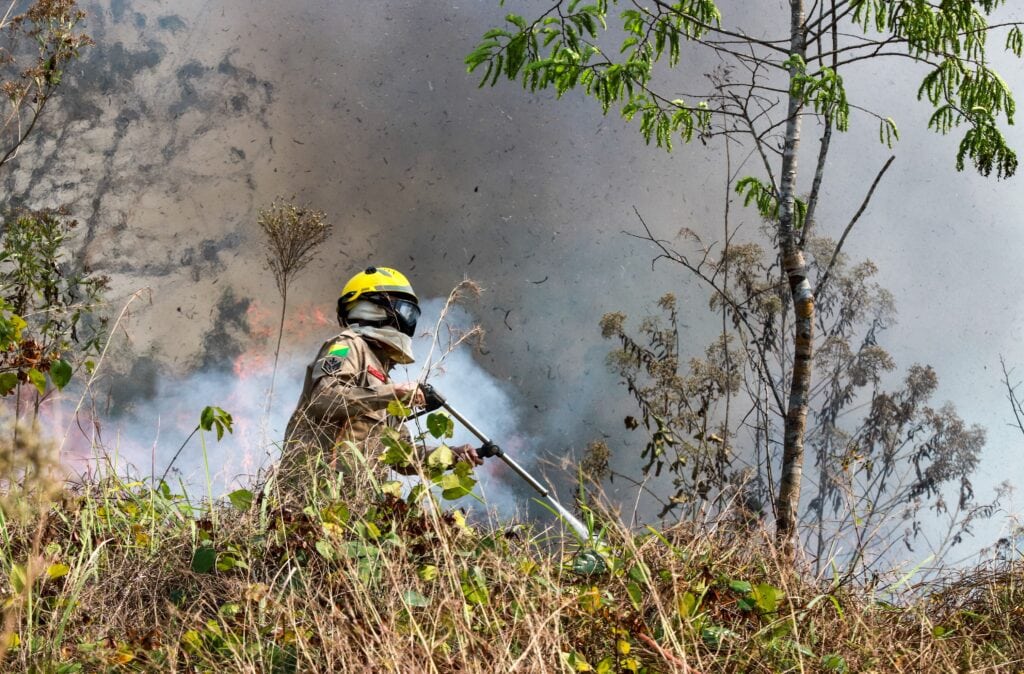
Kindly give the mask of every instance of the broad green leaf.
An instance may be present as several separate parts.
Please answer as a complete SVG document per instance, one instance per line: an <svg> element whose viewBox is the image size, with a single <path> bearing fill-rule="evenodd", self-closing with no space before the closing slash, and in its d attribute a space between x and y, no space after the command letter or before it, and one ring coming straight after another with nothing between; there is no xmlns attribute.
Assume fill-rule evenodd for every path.
<svg viewBox="0 0 1024 674"><path fill-rule="evenodd" d="M28 379L35 387L38 391L40 395L44 395L46 391L46 378L44 374L35 368L31 368L27 374Z"/></svg>
<svg viewBox="0 0 1024 674"><path fill-rule="evenodd" d="M470 493L472 489L466 489L463 485L458 475L454 473L447 473L441 478L440 483L442 490L442 498L449 500L455 500L464 496Z"/></svg>
<svg viewBox="0 0 1024 674"><path fill-rule="evenodd" d="M191 564L192 571L196 573L209 573L215 568L216 560L216 551L211 547L204 545L197 548L194 552Z"/></svg>
<svg viewBox="0 0 1024 674"><path fill-rule="evenodd" d="M336 502L324 507L321 511L321 517L325 522L341 526L345 525L348 521L350 516L350 512L348 508L344 503Z"/></svg>
<svg viewBox="0 0 1024 674"><path fill-rule="evenodd" d="M417 574L420 579L426 582L433 581L438 575L438 567L434 565L428 564L422 566L417 570Z"/></svg>
<svg viewBox="0 0 1024 674"><path fill-rule="evenodd" d="M0 395L5 396L13 392L17 387L19 382L17 372L5 372L0 375Z"/></svg>
<svg viewBox="0 0 1024 674"><path fill-rule="evenodd" d="M592 549L588 549L580 550L573 558L571 564L571 570L575 573L582 576L590 576L599 575L607 571L607 566L604 560L599 553Z"/></svg>
<svg viewBox="0 0 1024 674"><path fill-rule="evenodd" d="M840 674L844 674L849 670L846 661L842 656L835 654L829 654L822 657L822 666L825 670L837 672Z"/></svg>
<svg viewBox="0 0 1024 674"><path fill-rule="evenodd" d="M736 636L736 633L724 627L715 625L709 625L701 630L702 637L707 644L716 648L724 641L728 639Z"/></svg>
<svg viewBox="0 0 1024 674"><path fill-rule="evenodd" d="M381 487L381 494L388 494L397 498L401 498L402 486L402 482L396 480L385 482Z"/></svg>
<svg viewBox="0 0 1024 674"><path fill-rule="evenodd" d="M327 561L333 561L335 558L334 548L327 540L319 539L315 544L315 548L320 555Z"/></svg>
<svg viewBox="0 0 1024 674"><path fill-rule="evenodd" d="M560 652L561 659L564 665L574 672L590 672L595 671L586 660L584 656L574 651L570 652Z"/></svg>
<svg viewBox="0 0 1024 674"><path fill-rule="evenodd" d="M427 429L435 439L450 438L454 435L454 421L449 415L439 412L434 412L429 415L427 419Z"/></svg>
<svg viewBox="0 0 1024 674"><path fill-rule="evenodd" d="M466 602L472 605L486 605L489 601L489 591L486 583L486 579L482 569L478 566L475 566L470 570L463 571L460 575L461 579L461 586Z"/></svg>
<svg viewBox="0 0 1024 674"><path fill-rule="evenodd" d="M254 495L250 490L244 489L239 489L232 492L228 495L228 499L235 508L241 511L247 511L250 509L254 499Z"/></svg>
<svg viewBox="0 0 1024 674"><path fill-rule="evenodd" d="M752 593L752 597L758 608L764 613L772 613L777 610L780 599L783 595L782 591L772 585L761 583L754 587Z"/></svg>
<svg viewBox="0 0 1024 674"><path fill-rule="evenodd" d="M50 373L51 379L58 390L62 390L70 381L72 377L72 366L63 360L56 360L51 363Z"/></svg>
<svg viewBox="0 0 1024 674"><path fill-rule="evenodd" d="M432 468L446 469L454 463L454 455L451 449L445 445L441 445L431 452L427 458L427 465Z"/></svg>
<svg viewBox="0 0 1024 674"><path fill-rule="evenodd" d="M230 571L238 567L245 567L244 562L233 555L229 554L219 554L216 559L216 570L224 572Z"/></svg>

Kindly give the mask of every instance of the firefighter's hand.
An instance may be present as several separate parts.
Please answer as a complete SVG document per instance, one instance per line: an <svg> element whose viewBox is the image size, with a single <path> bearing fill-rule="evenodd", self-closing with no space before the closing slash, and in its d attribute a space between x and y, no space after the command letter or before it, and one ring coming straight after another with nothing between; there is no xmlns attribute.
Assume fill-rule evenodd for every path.
<svg viewBox="0 0 1024 674"><path fill-rule="evenodd" d="M457 460L469 462L471 466L482 466L484 462L472 445L466 444L461 446L453 447L451 449Z"/></svg>
<svg viewBox="0 0 1024 674"><path fill-rule="evenodd" d="M394 390L396 395L399 399L413 408L420 407L424 407L426 403L425 397L417 382L403 382L394 384Z"/></svg>

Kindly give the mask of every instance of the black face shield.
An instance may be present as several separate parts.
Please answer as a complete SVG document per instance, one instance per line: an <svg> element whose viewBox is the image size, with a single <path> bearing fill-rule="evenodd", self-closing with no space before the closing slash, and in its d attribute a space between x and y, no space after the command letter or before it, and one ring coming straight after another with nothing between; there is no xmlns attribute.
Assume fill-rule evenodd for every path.
<svg viewBox="0 0 1024 674"><path fill-rule="evenodd" d="M413 336L421 313L419 306L414 300L382 294L365 295L361 298L371 302L385 310L389 318L388 323L403 333L411 337Z"/></svg>

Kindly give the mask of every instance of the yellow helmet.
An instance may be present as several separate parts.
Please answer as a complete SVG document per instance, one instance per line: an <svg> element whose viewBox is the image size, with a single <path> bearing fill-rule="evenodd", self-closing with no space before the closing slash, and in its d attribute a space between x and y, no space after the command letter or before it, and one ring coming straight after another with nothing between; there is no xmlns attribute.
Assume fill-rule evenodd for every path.
<svg viewBox="0 0 1024 674"><path fill-rule="evenodd" d="M420 312L417 295L408 280L403 274L392 268L371 266L351 278L344 287L338 301L338 319L343 324L347 323L347 314L355 302L361 300L369 301L385 309L388 319L381 324L391 324L402 332L411 336L414 332Z"/></svg>

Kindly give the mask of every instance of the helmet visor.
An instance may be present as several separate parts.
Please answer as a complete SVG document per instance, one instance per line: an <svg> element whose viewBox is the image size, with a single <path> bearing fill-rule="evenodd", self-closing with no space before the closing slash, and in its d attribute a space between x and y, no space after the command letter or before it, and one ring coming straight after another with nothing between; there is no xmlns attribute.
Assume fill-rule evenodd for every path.
<svg viewBox="0 0 1024 674"><path fill-rule="evenodd" d="M371 301L385 310L393 326L401 332L411 337L413 336L421 313L419 306L415 301L399 297L395 297L384 294L363 297Z"/></svg>
<svg viewBox="0 0 1024 674"><path fill-rule="evenodd" d="M396 320L396 327L402 332L410 337L414 334L421 311L419 307L415 302L404 299L392 299L390 308L393 313Z"/></svg>

